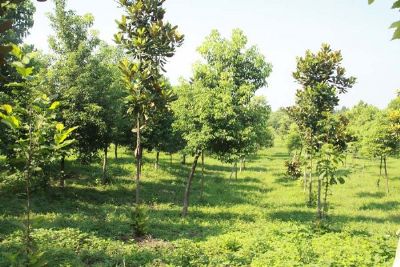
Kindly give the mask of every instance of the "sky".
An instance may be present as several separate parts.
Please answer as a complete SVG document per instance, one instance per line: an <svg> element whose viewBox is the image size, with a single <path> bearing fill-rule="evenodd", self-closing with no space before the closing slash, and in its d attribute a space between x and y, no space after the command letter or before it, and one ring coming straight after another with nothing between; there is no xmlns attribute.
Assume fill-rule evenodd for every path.
<svg viewBox="0 0 400 267"><path fill-rule="evenodd" d="M258 94L265 95L273 110L292 105L295 99L295 93L299 86L295 83L292 74L296 67L296 57L304 55L306 50L318 51L322 43L329 43L333 49L342 51L344 65L348 75L357 77L357 84L346 94L341 96L340 106L352 107L361 100L384 109L400 88L400 40L391 42L392 32L389 28L390 24L399 19L400 13L390 9L394 0L380 0L369 6L366 0L223 0L167 0L165 4L167 21L179 26L179 31L185 35L185 41L167 65L167 76L175 85L180 77L188 78L191 76L193 63L200 59L196 50L213 28L217 29L226 37L230 36L232 29L241 28L248 37L249 44L258 46L260 51L273 66L273 71L267 80L268 86L259 90ZM92 13L95 18L94 28L99 31L100 38L112 44L113 35L117 30L115 20L120 18L123 12L115 0L68 0L68 8L75 10L79 14ZM45 52L49 51L47 44L48 36L52 34L47 15L54 7L51 1L44 3L36 3L35 24L26 40Z"/></svg>

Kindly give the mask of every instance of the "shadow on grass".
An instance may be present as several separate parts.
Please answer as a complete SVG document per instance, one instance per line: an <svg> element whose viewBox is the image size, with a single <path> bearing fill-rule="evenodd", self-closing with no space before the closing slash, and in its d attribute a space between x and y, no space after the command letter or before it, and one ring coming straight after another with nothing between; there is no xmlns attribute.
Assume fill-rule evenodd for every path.
<svg viewBox="0 0 400 267"><path fill-rule="evenodd" d="M287 222L310 223L316 220L316 211L312 210L306 211L293 210L291 211L278 211L269 213L268 215L271 219L276 220ZM379 218L370 216L356 215L358 216L336 215L328 215L328 220L334 223L340 224L346 224L350 222L358 222L371 223L369 222L378 223L385 223L389 222L394 223L400 223L400 216L390 216L387 218Z"/></svg>
<svg viewBox="0 0 400 267"><path fill-rule="evenodd" d="M298 180L296 180L290 177L286 176L282 176L280 177L275 179L274 182L275 184L279 184L286 187L293 186L297 184L298 182ZM283 174L278 174L281 175Z"/></svg>
<svg viewBox="0 0 400 267"><path fill-rule="evenodd" d="M363 198L381 198L387 195L383 192L358 192L357 195L358 197Z"/></svg>
<svg viewBox="0 0 400 267"><path fill-rule="evenodd" d="M373 202L366 204L363 205L359 208L362 210L380 210L385 211L398 210L400 206L400 202L396 201L389 201L381 203Z"/></svg>

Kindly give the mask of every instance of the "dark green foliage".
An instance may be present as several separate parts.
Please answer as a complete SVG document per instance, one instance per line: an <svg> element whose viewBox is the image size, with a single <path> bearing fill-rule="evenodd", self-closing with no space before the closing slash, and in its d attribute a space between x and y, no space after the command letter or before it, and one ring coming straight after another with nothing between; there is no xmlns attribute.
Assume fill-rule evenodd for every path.
<svg viewBox="0 0 400 267"><path fill-rule="evenodd" d="M294 157L291 161L286 161L285 164L287 170L286 174L292 178L294 179L298 179L300 178L302 174L301 167L301 163L298 157Z"/></svg>
<svg viewBox="0 0 400 267"><path fill-rule="evenodd" d="M148 216L148 212L146 206L142 205L134 205L133 207L129 208L129 223L132 230L133 228L133 236L136 237L141 237L145 236L148 232L148 225L149 221Z"/></svg>
<svg viewBox="0 0 400 267"><path fill-rule="evenodd" d="M347 142L351 141L351 137L347 132L346 127L348 123L347 119L343 115L336 116L333 111L339 102L339 94L346 93L354 84L356 80L354 77L345 77L346 72L342 65L342 56L340 51L333 51L328 44L323 44L319 52L315 53L308 50L305 56L297 58L297 68L293 75L294 79L303 87L296 92L296 102L294 106L288 108L288 112L291 118L297 125L299 130L302 134L302 142L308 156L309 164L309 175L305 174L304 184L308 182L309 194L309 205L313 204L313 161L314 155L320 151L324 144L332 144L337 151L345 151L347 147ZM321 187L322 183L318 179L318 213L320 218L321 210ZM307 175L309 178L307 182Z"/></svg>
<svg viewBox="0 0 400 267"><path fill-rule="evenodd" d="M13 0L6 2L2 1L0 8L0 104L7 103L13 105L19 104L24 105L26 101L23 97L27 94L22 90L9 87L5 85L11 82L21 81L20 77L15 69L9 63L13 61L12 57L9 53L12 49L12 44L16 45L21 43L23 39L28 33L33 24L33 13L35 12L35 8L30 0ZM12 152L6 144L15 143L15 140L7 127L1 124L0 125L0 154L7 154L8 156L12 156Z"/></svg>
<svg viewBox="0 0 400 267"><path fill-rule="evenodd" d="M48 71L43 74L44 81L41 90L62 103L60 120L70 127L76 124L80 126L74 135L76 142L74 147L77 151L82 162L87 163L95 158L99 149L103 149L106 143L110 143L111 127L108 123L112 112L108 108L111 99L115 99L112 95L116 76L108 65L112 63L104 54L112 55L112 51L104 52L107 48L101 48L97 55L93 52L100 42L98 38L90 33L94 18L90 15L79 16L74 11L66 10L66 2L62 0L57 0L54 14L50 15L50 20L55 34L49 40L50 46L55 54L55 61L48 67Z"/></svg>
<svg viewBox="0 0 400 267"><path fill-rule="evenodd" d="M162 75L167 59L173 56L176 49L182 45L184 38L177 30L177 26L173 26L164 20L165 11L162 6L165 0L140 0L134 1L118 0L125 13L118 22L118 31L114 39L117 44L123 49L126 54L126 58L119 63L119 67L125 87L129 94L126 100L128 108L127 113L133 119L136 136L136 147L135 151L136 161L136 193L135 198L136 204L139 204L140 180L143 148L141 131L146 125L149 119L151 121L155 113L164 111L166 107L174 98Z"/></svg>

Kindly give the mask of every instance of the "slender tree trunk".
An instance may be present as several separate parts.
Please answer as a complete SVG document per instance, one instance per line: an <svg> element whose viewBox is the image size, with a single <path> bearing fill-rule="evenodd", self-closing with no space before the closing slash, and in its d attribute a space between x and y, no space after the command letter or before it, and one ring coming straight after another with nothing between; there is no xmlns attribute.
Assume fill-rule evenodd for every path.
<svg viewBox="0 0 400 267"><path fill-rule="evenodd" d="M60 163L60 175L59 186L63 188L65 187L65 155L62 155Z"/></svg>
<svg viewBox="0 0 400 267"><path fill-rule="evenodd" d="M114 149L114 155L115 159L118 159L118 145L116 142Z"/></svg>
<svg viewBox="0 0 400 267"><path fill-rule="evenodd" d="M309 182L309 206L312 206L313 199L312 190L313 176L312 178L313 166L313 156L311 152L310 161L310 165Z"/></svg>
<svg viewBox="0 0 400 267"><path fill-rule="evenodd" d="M384 169L385 173L386 185L386 191L388 195L389 193L389 183L387 169L387 161L386 156L383 158L384 162Z"/></svg>
<svg viewBox="0 0 400 267"><path fill-rule="evenodd" d="M183 203L182 216L186 216L188 212L189 203L189 199L191 187L194 175L198 160L200 156L201 152L197 152L195 155L191 170L188 177L186 186L184 194L184 199Z"/></svg>
<svg viewBox="0 0 400 267"><path fill-rule="evenodd" d="M186 155L184 155L186 154L182 155L182 159L181 164L184 165L186 164Z"/></svg>
<svg viewBox="0 0 400 267"><path fill-rule="evenodd" d="M246 170L246 158L244 158L243 161L243 170Z"/></svg>
<svg viewBox="0 0 400 267"><path fill-rule="evenodd" d="M201 172L201 189L200 196L201 200L203 198L204 188L204 160L205 158L204 151L202 151L201 156L202 171Z"/></svg>
<svg viewBox="0 0 400 267"><path fill-rule="evenodd" d="M240 159L240 161L239 172L242 173L243 165L243 159Z"/></svg>
<svg viewBox="0 0 400 267"><path fill-rule="evenodd" d="M31 172L32 164L33 156L32 158L33 146L32 126L32 122L30 122L29 131L29 148L27 161L26 166L26 242L26 246L25 251L26 249L26 254L28 257L31 253L32 244L31 233L31 223L30 219L31 211L31 189L30 191L31 183ZM30 113L30 117L32 117L31 112Z"/></svg>
<svg viewBox="0 0 400 267"><path fill-rule="evenodd" d="M323 213L324 217L327 212L328 208L328 204L327 200L329 187L329 183L330 182L326 181L325 186L324 198Z"/></svg>
<svg viewBox="0 0 400 267"><path fill-rule="evenodd" d="M159 167L159 158L160 152L158 151L156 152L156 156L155 169L157 170Z"/></svg>
<svg viewBox="0 0 400 267"><path fill-rule="evenodd" d="M383 159L383 156L381 156L380 159L380 165L379 169L380 169L379 173L379 177L377 182L377 186L379 189L382 175Z"/></svg>
<svg viewBox="0 0 400 267"><path fill-rule="evenodd" d="M140 122L140 116L141 115L137 114L137 128L136 126L137 134L137 140L135 153L136 159L136 186L135 203L138 204L140 203L140 199L139 195L140 191L140 184L141 168L142 152L141 145L141 141Z"/></svg>
<svg viewBox="0 0 400 267"><path fill-rule="evenodd" d="M303 191L306 192L307 190L307 165L305 165L304 168L304 178Z"/></svg>
<svg viewBox="0 0 400 267"><path fill-rule="evenodd" d="M173 160L173 156L171 152L170 154L170 165L172 165Z"/></svg>
<svg viewBox="0 0 400 267"><path fill-rule="evenodd" d="M229 179L231 180L233 175L235 171L235 164L233 164Z"/></svg>
<svg viewBox="0 0 400 267"><path fill-rule="evenodd" d="M317 199L317 208L318 218L321 219L322 219L322 213L321 196L321 189L322 185L320 177L318 180Z"/></svg>
<svg viewBox="0 0 400 267"><path fill-rule="evenodd" d="M235 180L239 179L238 178L238 172L237 163L236 161L234 166L235 172Z"/></svg>
<svg viewBox="0 0 400 267"><path fill-rule="evenodd" d="M104 152L103 165L102 170L103 180L103 184L106 184L107 182L107 171L108 155L108 148L107 144L104 148Z"/></svg>

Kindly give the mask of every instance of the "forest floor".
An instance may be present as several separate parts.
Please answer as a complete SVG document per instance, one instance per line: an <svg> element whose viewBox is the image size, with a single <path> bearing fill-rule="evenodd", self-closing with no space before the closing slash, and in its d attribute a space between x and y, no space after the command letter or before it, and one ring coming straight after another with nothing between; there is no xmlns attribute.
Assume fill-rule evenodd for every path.
<svg viewBox="0 0 400 267"><path fill-rule="evenodd" d="M171 164L169 155L160 156L160 170L154 170L155 155L147 152L143 169L141 196L148 209L148 235L140 240L132 238L129 216L129 209L134 197L134 160L130 152L121 151L118 159L110 159L109 173L114 182L107 186L100 185L101 173L100 163L84 166L72 161L67 163L67 170L70 175L65 190L53 185L47 192L34 192L32 204L33 236L38 249L43 252L49 266L286 266L392 266L397 242L396 232L400 227L400 160L389 159L390 195L385 194L385 181L378 189L379 161L374 161L348 158L346 166L341 171L348 175L345 185L336 185L331 188L329 218L322 224L316 224L316 210L306 206L307 195L303 190L302 183L286 177L284 163L289 157L282 143L278 141L275 147L261 152L247 163L246 170L238 173L238 178L230 178L232 167L207 157L205 161L205 189L202 199L200 195L201 168L198 166L193 187L188 217L183 219L180 215L185 181L190 168L190 157L186 166L181 165L179 156L175 154ZM21 248L22 224L24 220L24 196L0 190L0 266L10 266L6 254L16 252Z"/></svg>

